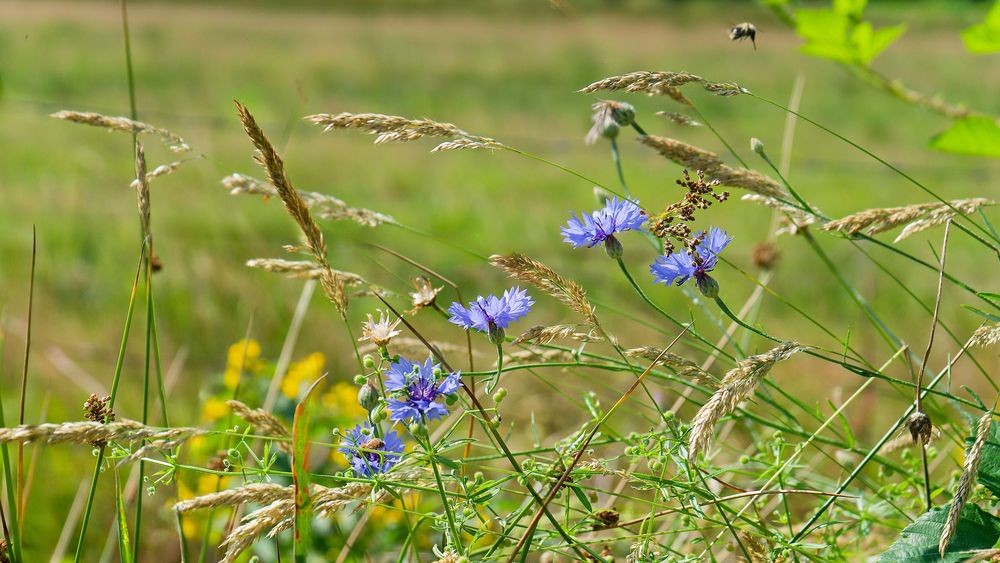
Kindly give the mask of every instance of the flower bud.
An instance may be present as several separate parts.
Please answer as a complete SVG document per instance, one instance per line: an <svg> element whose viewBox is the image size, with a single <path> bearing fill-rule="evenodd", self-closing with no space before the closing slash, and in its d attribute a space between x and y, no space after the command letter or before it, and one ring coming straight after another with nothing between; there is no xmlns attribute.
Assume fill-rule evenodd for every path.
<svg viewBox="0 0 1000 563"><path fill-rule="evenodd" d="M498 346L504 342L505 338L505 333L504 329L491 323L489 327L488 336L490 342Z"/></svg>
<svg viewBox="0 0 1000 563"><path fill-rule="evenodd" d="M620 241L612 235L608 235L604 242L606 251L609 257L613 259L619 259L623 254L623 247Z"/></svg>
<svg viewBox="0 0 1000 563"><path fill-rule="evenodd" d="M376 366L374 360L371 355L366 354L363 358L363 366L368 369L372 369Z"/></svg>
<svg viewBox="0 0 1000 563"><path fill-rule="evenodd" d="M702 294L707 298L714 299L718 297L720 287L718 282L710 276L706 274L701 279L697 280L697 286Z"/></svg>
<svg viewBox="0 0 1000 563"><path fill-rule="evenodd" d="M380 396L378 390L371 383L367 382L358 390L358 401L360 405L368 411L372 411L379 403Z"/></svg>
<svg viewBox="0 0 1000 563"><path fill-rule="evenodd" d="M617 125L625 127L629 126L634 122L635 114L635 108L630 104L623 102L616 102L612 108L611 115L612 118Z"/></svg>
<svg viewBox="0 0 1000 563"><path fill-rule="evenodd" d="M354 376L353 380L355 384L360 385L361 385L365 384L367 380L365 376L359 374Z"/></svg>
<svg viewBox="0 0 1000 563"><path fill-rule="evenodd" d="M422 428L423 428L421 424L414 422L409 425L409 429L410 433L416 436L416 435L420 435Z"/></svg>
<svg viewBox="0 0 1000 563"><path fill-rule="evenodd" d="M765 156L764 145L760 139L753 137L750 141L751 150L761 156Z"/></svg>
<svg viewBox="0 0 1000 563"><path fill-rule="evenodd" d="M602 136L608 139L612 139L616 138L620 130L619 126L615 121L609 120L604 123L601 132Z"/></svg>
<svg viewBox="0 0 1000 563"><path fill-rule="evenodd" d="M593 193L599 205L603 206L607 205L612 196L607 190L598 186L594 186Z"/></svg>

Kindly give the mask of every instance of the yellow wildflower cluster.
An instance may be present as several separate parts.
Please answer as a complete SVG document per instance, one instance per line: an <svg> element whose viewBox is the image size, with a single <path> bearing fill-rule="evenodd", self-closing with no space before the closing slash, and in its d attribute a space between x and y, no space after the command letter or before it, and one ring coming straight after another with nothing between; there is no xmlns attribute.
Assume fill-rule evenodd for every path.
<svg viewBox="0 0 1000 563"><path fill-rule="evenodd" d="M303 387L309 385L322 375L325 364L325 356L319 352L314 352L303 359L297 362L292 363L284 377L281 387L282 394L291 399L297 399L300 391Z"/></svg>
<svg viewBox="0 0 1000 563"><path fill-rule="evenodd" d="M227 367L222 380L226 388L233 389L239 384L241 373L257 373L264 367L264 363L261 359L261 348L259 343L252 339L248 340L244 339L231 345L228 350L227 357Z"/></svg>

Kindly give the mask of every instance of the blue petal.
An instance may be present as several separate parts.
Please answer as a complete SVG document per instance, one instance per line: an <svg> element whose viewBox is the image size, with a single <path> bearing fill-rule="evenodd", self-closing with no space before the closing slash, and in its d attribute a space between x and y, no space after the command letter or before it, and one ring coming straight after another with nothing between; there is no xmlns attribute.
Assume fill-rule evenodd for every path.
<svg viewBox="0 0 1000 563"><path fill-rule="evenodd" d="M666 256L659 256L650 266L650 272L653 274L655 283L663 283L667 285L674 283L678 285L682 284L693 275L696 269L692 264L692 258L683 253L676 252Z"/></svg>

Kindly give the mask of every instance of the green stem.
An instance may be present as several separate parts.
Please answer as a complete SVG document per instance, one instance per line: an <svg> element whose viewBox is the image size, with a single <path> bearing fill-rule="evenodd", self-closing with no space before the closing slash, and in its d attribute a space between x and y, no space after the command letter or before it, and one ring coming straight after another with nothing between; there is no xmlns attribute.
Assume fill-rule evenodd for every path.
<svg viewBox="0 0 1000 563"><path fill-rule="evenodd" d="M627 185L625 178L621 161L620 153L617 142L615 138L611 138L610 142L612 158L615 166L620 183L625 193L629 198L633 197Z"/></svg>
<svg viewBox="0 0 1000 563"><path fill-rule="evenodd" d="M459 555L464 555L464 547L461 541L461 535L452 512L450 504L435 458L436 453L432 441L427 433L426 418L421 414L421 427L420 429L427 441L423 444L429 457L429 461L433 471L438 490L440 494L448 522L450 532L452 536L452 543Z"/></svg>
<svg viewBox="0 0 1000 563"><path fill-rule="evenodd" d="M945 205L958 216L966 217L961 211L957 209L948 201L942 198L935 192L900 169L853 141L817 122L803 115L767 98L745 91L750 96L800 118L855 148L894 172L905 179L918 188ZM962 230L977 240L986 245L995 252L1000 253L1000 248L974 234L963 225L956 222L956 227ZM976 222L970 220L971 224L986 234L992 237L992 233Z"/></svg>
<svg viewBox="0 0 1000 563"><path fill-rule="evenodd" d="M118 357L116 363L108 405L108 410L113 410L124 362L125 355L136 299L140 275L145 254L146 245L144 240L134 278L122 337ZM101 466L104 457L105 447L100 447L99 452L86 505L75 555L74 559L75 563L79 563L83 552L84 541L90 517Z"/></svg>
<svg viewBox="0 0 1000 563"><path fill-rule="evenodd" d="M487 395L491 393L499 381L502 370L503 362L503 354L502 343L499 341L496 345L497 355L497 368L495 374L487 383L485 389Z"/></svg>
<svg viewBox="0 0 1000 563"><path fill-rule="evenodd" d="M629 283L641 298L649 305L679 328L684 328L689 325L682 323L650 299L647 295L641 288L632 276L620 257L617 261L620 269L623 273ZM733 356L717 347L711 342L701 336L696 331L691 331L691 334L697 339L706 344L730 360L734 360Z"/></svg>

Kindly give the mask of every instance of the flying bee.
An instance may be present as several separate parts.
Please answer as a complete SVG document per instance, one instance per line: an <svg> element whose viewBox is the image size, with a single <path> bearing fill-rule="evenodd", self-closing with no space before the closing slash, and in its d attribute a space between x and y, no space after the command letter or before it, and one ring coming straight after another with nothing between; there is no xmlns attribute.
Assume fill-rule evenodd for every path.
<svg viewBox="0 0 1000 563"><path fill-rule="evenodd" d="M742 40L740 39L750 38L756 51L755 38L757 30L755 26L747 21L733 26L729 31L729 36L732 41Z"/></svg>

